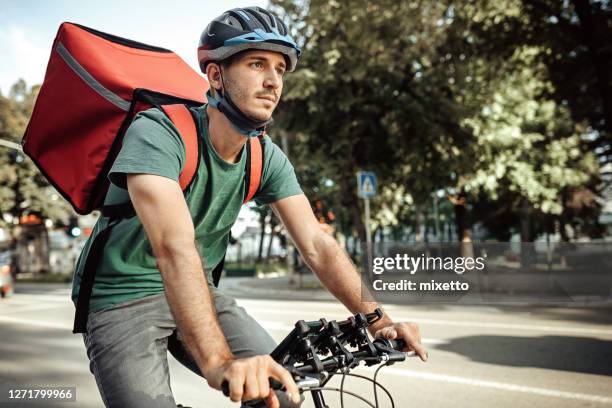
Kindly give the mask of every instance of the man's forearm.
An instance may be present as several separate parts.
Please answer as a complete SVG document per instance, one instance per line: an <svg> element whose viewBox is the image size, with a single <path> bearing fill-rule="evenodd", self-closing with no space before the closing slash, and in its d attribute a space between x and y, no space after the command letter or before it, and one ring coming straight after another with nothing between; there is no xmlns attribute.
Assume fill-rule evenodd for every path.
<svg viewBox="0 0 612 408"><path fill-rule="evenodd" d="M201 259L194 245L193 246L184 248L174 248L158 256L158 266L162 275L167 299L178 328L185 343L201 370L205 371L210 367L233 357L218 322L214 305L204 274Z"/></svg>
<svg viewBox="0 0 612 408"><path fill-rule="evenodd" d="M314 250L312 256L306 258L308 264L326 288L353 313L361 312L370 313L380 306L374 299L367 287L363 286L361 278L355 267L346 253L340 246L334 238L321 232L313 241ZM382 319L369 329L373 333L378 329L392 323L390 317L385 313Z"/></svg>

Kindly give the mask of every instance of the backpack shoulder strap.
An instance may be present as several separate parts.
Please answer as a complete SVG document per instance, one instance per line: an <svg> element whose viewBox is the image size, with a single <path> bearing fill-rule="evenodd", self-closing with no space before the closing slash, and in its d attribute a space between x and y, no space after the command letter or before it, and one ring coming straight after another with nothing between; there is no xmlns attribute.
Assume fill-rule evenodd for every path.
<svg viewBox="0 0 612 408"><path fill-rule="evenodd" d="M176 127L183 140L186 150L186 161L179 178L179 183L183 192L187 189L194 177L197 171L199 156L199 148L197 130L194 118L191 113L188 107L183 104L174 104L170 105L162 105L161 107Z"/></svg>
<svg viewBox="0 0 612 408"><path fill-rule="evenodd" d="M263 135L256 137L250 137L246 145L247 153L247 159L245 179L246 193L243 203L244 204L252 199L260 187L263 170L264 156L264 152Z"/></svg>
<svg viewBox="0 0 612 408"><path fill-rule="evenodd" d="M176 127L184 143L186 150L186 161L179 177L179 183L182 190L185 191L193 180L197 171L199 160L200 151L198 140L198 135L195 120L187 106L183 104L171 104L167 105L160 105L164 112ZM130 218L136 215L131 200L123 203L108 205L104 205L101 209L102 215L111 218Z"/></svg>
<svg viewBox="0 0 612 408"><path fill-rule="evenodd" d="M244 180L245 184L245 197L242 204L245 204L252 199L260 187L263 170L264 152L263 135L257 137L249 137L249 138L245 146L246 148L247 160ZM213 283L215 287L218 287L225 263L225 254L221 261L215 267L212 272Z"/></svg>

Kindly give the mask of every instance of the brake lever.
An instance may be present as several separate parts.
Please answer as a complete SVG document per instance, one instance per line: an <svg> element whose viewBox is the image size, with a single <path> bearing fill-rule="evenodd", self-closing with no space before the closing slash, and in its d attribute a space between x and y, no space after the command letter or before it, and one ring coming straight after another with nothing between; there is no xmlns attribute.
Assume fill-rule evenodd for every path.
<svg viewBox="0 0 612 408"><path fill-rule="evenodd" d="M301 372L293 366L283 366L292 376L298 387L301 390L305 388L314 388L320 386L322 380L311 375L307 375ZM284 385L280 382L273 378L269 378L269 382L270 386L273 390L277 390L284 391L285 389ZM224 380L221 387L223 394L227 397L229 397L229 382L226 380Z"/></svg>
<svg viewBox="0 0 612 408"><path fill-rule="evenodd" d="M298 387L301 391L305 391L311 388L316 388L321 386L321 380L317 378L313 377L306 376L304 379L296 381L296 383Z"/></svg>

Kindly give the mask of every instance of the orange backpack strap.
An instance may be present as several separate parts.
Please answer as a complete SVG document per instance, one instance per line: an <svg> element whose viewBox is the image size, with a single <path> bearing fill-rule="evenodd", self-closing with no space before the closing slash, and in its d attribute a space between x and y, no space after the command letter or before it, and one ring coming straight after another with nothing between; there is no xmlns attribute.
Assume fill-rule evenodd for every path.
<svg viewBox="0 0 612 408"><path fill-rule="evenodd" d="M194 119L188 107L183 104L173 104L171 105L162 105L161 107L176 127L183 140L185 147L186 160L179 178L179 184L184 192L193 180L197 171L199 158L199 150L197 130Z"/></svg>
<svg viewBox="0 0 612 408"><path fill-rule="evenodd" d="M260 187L263 167L264 150L263 137L265 133L258 137L249 137L246 146L247 161L246 165L244 181L245 185L245 197L242 204L245 204L252 199ZM225 254L222 259L215 267L212 272L213 283L215 287L218 287L225 263Z"/></svg>
<svg viewBox="0 0 612 408"><path fill-rule="evenodd" d="M244 204L251 200L259 189L262 175L264 154L263 135L256 137L250 137L246 145L247 151L247 161L246 168L245 183L248 183L246 190L246 195L242 204Z"/></svg>

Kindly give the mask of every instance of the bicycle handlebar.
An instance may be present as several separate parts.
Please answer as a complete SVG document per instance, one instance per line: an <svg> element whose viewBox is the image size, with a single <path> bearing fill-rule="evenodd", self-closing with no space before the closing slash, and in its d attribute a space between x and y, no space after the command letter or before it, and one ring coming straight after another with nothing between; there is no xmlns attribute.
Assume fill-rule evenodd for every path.
<svg viewBox="0 0 612 408"><path fill-rule="evenodd" d="M361 338L362 343L359 351L350 352L343 348L339 339L348 340L348 336L360 328L366 327L377 319L366 316L357 314L354 318L338 323L321 320L318 326L314 322L306 323L302 321L296 323L296 327L303 331L305 326L308 330L325 328L318 332L315 341L304 343L310 346L312 342L321 345L321 349L332 355L321 360L314 356L310 356L315 360L296 366L297 360L290 352L286 353L291 355L290 364L283 364L283 367L291 373L301 391L322 386L320 376L324 377L329 373L334 373L340 370L353 368L363 362L367 365L384 364L388 365L405 360L408 354L400 351L405 348L406 344L402 339L394 340L378 338L371 342L365 333L365 340ZM275 390L280 390L284 388L280 382L270 378L270 387ZM229 382L225 379L222 384L222 390L225 396L229 396ZM295 330L281 344L280 348L294 334ZM361 316L361 326L356 325L356 321L360 320L359 316ZM382 314L378 312L373 313L378 317Z"/></svg>
<svg viewBox="0 0 612 408"><path fill-rule="evenodd" d="M344 356L331 356L320 361L325 372L332 372L340 370L344 368L350 368L363 361L371 365L384 363L388 364L392 364L396 362L404 361L406 357L406 353L401 352L405 347L405 342L402 340L393 340L378 338L372 342L377 354L372 355L368 350L352 353L353 361L349 363ZM315 368L309 365L303 365L296 367L290 367L295 377L295 373L305 377L314 374L322 373Z"/></svg>

